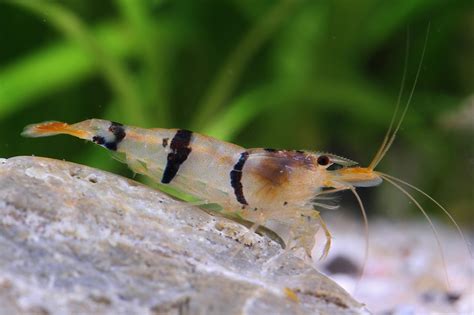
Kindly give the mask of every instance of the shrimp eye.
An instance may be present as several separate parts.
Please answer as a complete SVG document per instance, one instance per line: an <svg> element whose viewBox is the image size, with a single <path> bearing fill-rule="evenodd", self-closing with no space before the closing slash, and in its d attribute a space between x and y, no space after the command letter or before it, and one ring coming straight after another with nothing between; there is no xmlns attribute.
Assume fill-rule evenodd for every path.
<svg viewBox="0 0 474 315"><path fill-rule="evenodd" d="M330 164L330 160L328 156L324 155L322 155L318 157L317 162L319 165L324 166L328 166L326 165Z"/></svg>

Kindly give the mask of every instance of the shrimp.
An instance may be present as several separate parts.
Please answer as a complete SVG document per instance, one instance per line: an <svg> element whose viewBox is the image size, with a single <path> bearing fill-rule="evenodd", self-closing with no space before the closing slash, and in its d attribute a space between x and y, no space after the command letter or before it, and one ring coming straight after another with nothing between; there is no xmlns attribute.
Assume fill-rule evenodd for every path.
<svg viewBox="0 0 474 315"><path fill-rule="evenodd" d="M246 220L254 223L253 231L260 225L272 229L289 246L292 241L292 247L302 247L309 256L315 243L314 237L320 226L324 229L326 237L325 254L330 250L331 234L314 205L325 207L314 198L326 187L334 187L340 189L342 185L361 186L372 186L381 183L381 177L374 173L364 173L361 168L358 172L344 172L328 169L333 163L342 166L344 170L357 163L335 155L308 151L279 150L266 148L245 149L237 145L225 142L183 129L146 129L124 125L106 120L91 119L73 124L58 122L47 122L26 126L23 136L36 137L66 134L91 141L115 153L123 154L124 160L134 172L145 175L156 181L197 197L205 204L209 202L220 204L227 213L235 214Z"/></svg>
<svg viewBox="0 0 474 315"><path fill-rule="evenodd" d="M368 236L368 222L363 203L356 191L356 187L372 187L381 184L384 180L405 194L426 217L434 233L439 247L442 252L438 234L428 214L404 186L425 196L443 211L456 228L466 245L468 244L461 229L448 211L433 198L420 189L400 179L375 170L392 145L408 110L421 69L421 61L406 105L400 112L400 102L405 74L396 107L384 139L369 166L361 167L358 163L334 154L311 151L260 148L248 149L184 129L145 129L99 119L91 119L73 124L53 121L30 125L25 128L22 135L28 137L40 137L65 134L90 141L111 151L123 155L123 161L135 172L149 177L155 181L196 197L200 200L197 205L219 204L227 214L234 215L252 223L251 231L256 231L260 225L271 230L283 240L285 248L303 248L309 257L315 244L315 234L322 228L326 238L321 258L326 257L330 249L332 236L317 208L332 209L332 205L323 203L329 198L325 195L349 189L356 198L363 216L366 232L366 245L365 260L367 260ZM426 44L421 59L425 52Z"/></svg>
<svg viewBox="0 0 474 315"><path fill-rule="evenodd" d="M221 205L226 213L235 214L247 221L253 222L252 231L261 225L275 232L289 248L303 248L309 257L315 244L315 235L320 227L324 230L326 241L322 255L323 258L328 254L331 244L331 234L316 208L332 208L321 202L326 194L349 189L357 198L367 224L367 220L362 202L356 192L356 187L370 187L379 185L385 179L411 198L433 226L431 221L422 207L399 185L405 185L427 195L416 187L389 175L374 170L393 142L396 132L400 127L401 119L392 135L388 134L374 159L368 167L359 167L356 162L333 154L298 150L280 150L265 148L245 149L237 145L183 129L145 129L99 119L91 119L73 124L51 121L27 126L21 135L29 137L39 137L66 134L94 142L110 151L123 154L124 160L134 172L145 175L156 181L197 197L205 204L212 202ZM434 200L427 196L445 211L461 233L460 229L450 214Z"/></svg>

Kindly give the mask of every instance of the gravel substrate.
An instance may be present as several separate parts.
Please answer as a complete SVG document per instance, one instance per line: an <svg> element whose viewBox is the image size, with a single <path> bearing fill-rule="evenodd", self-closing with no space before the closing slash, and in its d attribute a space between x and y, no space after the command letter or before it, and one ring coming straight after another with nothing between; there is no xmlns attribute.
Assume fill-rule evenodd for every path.
<svg viewBox="0 0 474 315"><path fill-rule="evenodd" d="M330 213L328 222L334 237L334 242L328 259L317 263L319 269L324 271L357 299L364 302L371 311L377 314L474 314L474 261L468 250L467 246L456 231L450 227L435 222L443 246L446 268L444 267L441 253L433 233L426 222L395 222L381 219L377 220L370 220L369 258L365 266L364 274L358 283L360 268L363 264L364 250L364 230L357 220L344 219L344 214ZM470 233L469 242L472 245L472 233ZM447 285L446 272L449 280L449 286Z"/></svg>

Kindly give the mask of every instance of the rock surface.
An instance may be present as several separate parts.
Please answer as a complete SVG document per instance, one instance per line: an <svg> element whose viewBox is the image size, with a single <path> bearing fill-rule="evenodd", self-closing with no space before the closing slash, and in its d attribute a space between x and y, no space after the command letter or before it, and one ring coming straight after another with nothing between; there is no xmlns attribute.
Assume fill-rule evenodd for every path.
<svg viewBox="0 0 474 315"><path fill-rule="evenodd" d="M72 163L36 157L16 157L0 161L0 314L257 314L367 314L366 309L332 281L289 252L283 251L278 244L263 236L255 234L250 235L245 227L226 219L210 215L199 209L174 200L158 191L118 176ZM251 246L239 246L243 239L251 239Z"/></svg>

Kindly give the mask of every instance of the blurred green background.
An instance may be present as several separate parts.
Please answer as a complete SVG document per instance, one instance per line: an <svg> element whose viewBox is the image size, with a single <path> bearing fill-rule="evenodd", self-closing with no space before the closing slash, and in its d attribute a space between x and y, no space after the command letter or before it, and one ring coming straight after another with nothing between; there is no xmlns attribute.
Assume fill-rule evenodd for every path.
<svg viewBox="0 0 474 315"><path fill-rule="evenodd" d="M88 1L78 0L44 1L36 0L0 1L0 156L35 155L67 160L130 176L130 172L101 149L65 136L49 139L29 139L19 137L24 125L47 120L75 122L94 117L115 120L132 126L187 128L247 147L268 147L327 151L347 157L367 165L380 145L394 109L407 56L407 79L402 102L407 100L420 60L427 29L430 24L426 54L409 112L393 147L379 167L381 171L400 177L425 190L448 207L462 225L473 225L473 161L474 17L471 1L433 0L340 0L336 1L272 0L204 0L200 1L130 0ZM395 217L420 217L404 196L388 185L373 189L361 189L369 211ZM432 214L439 212L428 203L422 202ZM349 195L346 201L355 204Z"/></svg>

